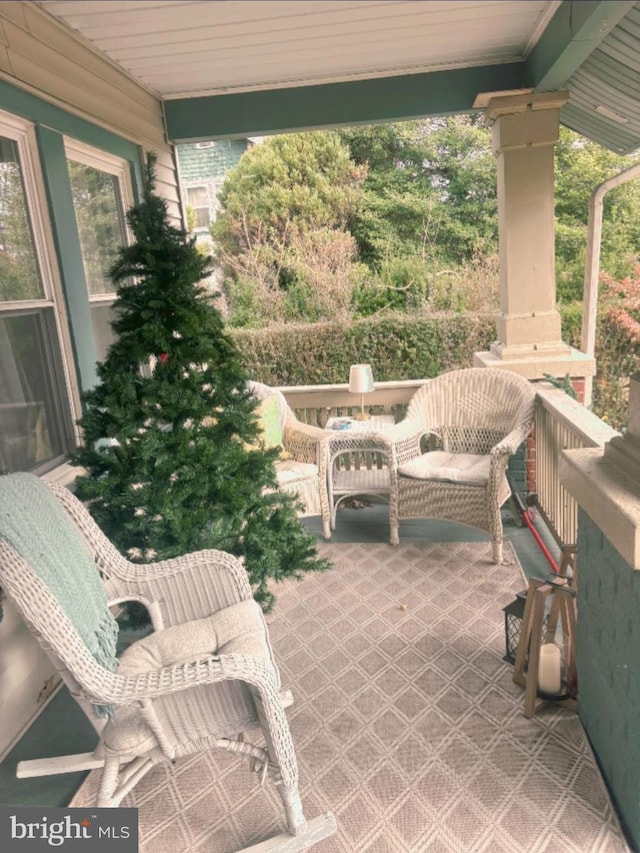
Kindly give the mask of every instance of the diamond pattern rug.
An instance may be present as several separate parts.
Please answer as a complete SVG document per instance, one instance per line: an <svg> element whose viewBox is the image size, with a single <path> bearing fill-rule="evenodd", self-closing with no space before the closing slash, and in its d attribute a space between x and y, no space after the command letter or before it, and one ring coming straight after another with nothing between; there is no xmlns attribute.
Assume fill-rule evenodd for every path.
<svg viewBox="0 0 640 853"><path fill-rule="evenodd" d="M412 544L406 545L320 543L319 550L334 561L333 571L276 586L277 605L267 619L284 685L294 692L295 702L288 712L299 763L303 805L309 819L330 809L337 817L338 833L312 848L320 853L417 853L421 851L491 853L611 853L628 850L577 715L549 704L530 721L522 716L523 691L511 682L511 667L504 663L504 624L501 610L526 584L511 547L505 548L512 565L496 567L491 563L489 543ZM122 803L139 808L142 853L229 853L284 830L278 796L269 782L263 790L241 759L222 752L183 759L173 768L162 765L154 769ZM93 804L98 774L90 773L71 805Z"/></svg>

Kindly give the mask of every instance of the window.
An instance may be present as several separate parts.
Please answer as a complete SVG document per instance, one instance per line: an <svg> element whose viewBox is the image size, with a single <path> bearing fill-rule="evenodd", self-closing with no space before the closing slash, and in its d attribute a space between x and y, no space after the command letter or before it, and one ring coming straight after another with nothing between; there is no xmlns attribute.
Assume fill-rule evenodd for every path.
<svg viewBox="0 0 640 853"><path fill-rule="evenodd" d="M0 111L0 471L9 472L22 470L43 472L62 460L74 442L73 416L69 408L70 388L61 342L65 341L60 296L48 258L53 255L42 215L43 196L34 165L35 140L32 125Z"/></svg>
<svg viewBox="0 0 640 853"><path fill-rule="evenodd" d="M195 216L194 230L208 230L210 223L210 214L207 188L204 186L187 187L187 204L193 209Z"/></svg>
<svg viewBox="0 0 640 853"><path fill-rule="evenodd" d="M90 304L98 360L102 361L113 338L111 323L115 291L108 272L122 245L128 242L125 214L132 204L132 195L128 165L125 161L84 145L74 140L65 139L65 147L74 207Z"/></svg>

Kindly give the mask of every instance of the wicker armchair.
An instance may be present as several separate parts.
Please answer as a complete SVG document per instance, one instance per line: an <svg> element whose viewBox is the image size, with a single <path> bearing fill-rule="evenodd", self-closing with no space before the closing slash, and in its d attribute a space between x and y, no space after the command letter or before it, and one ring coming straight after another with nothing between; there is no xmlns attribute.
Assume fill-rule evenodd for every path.
<svg viewBox="0 0 640 853"><path fill-rule="evenodd" d="M277 390L261 383L250 381L248 386L255 396L262 400L275 395L278 401L281 428L283 439L283 448L288 458L277 461L275 466L280 489L296 495L305 507L303 516L321 516L324 536L328 540L331 534L330 525L330 513L327 482L327 458L328 434L324 429L300 422L289 406L283 394Z"/></svg>
<svg viewBox="0 0 640 853"><path fill-rule="evenodd" d="M509 459L530 433L533 424L535 395L530 383L512 372L499 369L471 368L443 374L425 383L412 397L404 420L384 433L392 446L390 509L391 543L398 544L398 520L413 518L436 518L466 524L489 532L493 543L493 557L496 563L502 562L503 532L500 509L511 493L505 476Z"/></svg>
<svg viewBox="0 0 640 853"><path fill-rule="evenodd" d="M47 653L70 690L101 736L95 753L22 763L18 768L19 776L103 767L96 806L116 806L155 764L216 747L247 755L254 767L273 777L283 801L288 830L281 838L299 850L336 829L332 815L324 815L307 824L299 798L297 765L264 618L253 596L241 561L221 551L209 550L147 565L132 564L115 550L80 502L65 488L46 484L31 474L0 476L0 584ZM149 636L135 642L111 666L104 659L117 626L108 608L127 600L139 600L148 607L154 630ZM261 728L267 747L254 746L243 739L244 731Z"/></svg>

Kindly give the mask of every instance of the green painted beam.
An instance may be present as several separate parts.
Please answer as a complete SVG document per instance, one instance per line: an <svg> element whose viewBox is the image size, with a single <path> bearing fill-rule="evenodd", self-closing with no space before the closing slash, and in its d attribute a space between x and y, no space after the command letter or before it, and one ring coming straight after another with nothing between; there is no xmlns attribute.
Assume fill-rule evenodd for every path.
<svg viewBox="0 0 640 853"><path fill-rule="evenodd" d="M36 133L58 263L62 278L67 311L69 318L72 342L80 387L82 391L90 390L97 382L96 365L97 357L87 288L68 171L63 136L56 131L37 125Z"/></svg>
<svg viewBox="0 0 640 853"><path fill-rule="evenodd" d="M561 90L572 75L635 4L635 0L564 0L551 20L525 63L525 85L533 86L538 92Z"/></svg>
<svg viewBox="0 0 640 853"><path fill-rule="evenodd" d="M351 125L419 118L424 116L469 112L478 93L517 89L522 87L523 63L506 63L497 65L320 85L190 98L169 99L164 102L168 138L174 143L269 134L342 125Z"/></svg>

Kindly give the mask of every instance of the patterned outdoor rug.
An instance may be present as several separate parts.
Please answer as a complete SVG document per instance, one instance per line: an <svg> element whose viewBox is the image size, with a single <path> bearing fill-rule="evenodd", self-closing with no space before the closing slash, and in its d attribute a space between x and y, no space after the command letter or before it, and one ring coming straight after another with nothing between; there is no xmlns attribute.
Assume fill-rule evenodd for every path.
<svg viewBox="0 0 640 853"><path fill-rule="evenodd" d="M277 605L268 620L284 686L293 690L295 702L288 712L300 767L302 801L309 819L330 809L337 817L338 833L312 848L320 853L417 853L427 851L590 853L628 851L577 716L551 705L529 721L522 715L523 691L511 682L511 667L504 663L503 608L526 583L510 547L505 550L514 565L493 567L488 543L406 544L320 544L320 551L334 560L334 571L277 586ZM283 830L279 800L271 784L262 789L240 758L218 753L180 760L175 768L159 765L122 804L139 808L142 853L229 853ZM95 771L86 780L71 805L91 805L97 779Z"/></svg>

